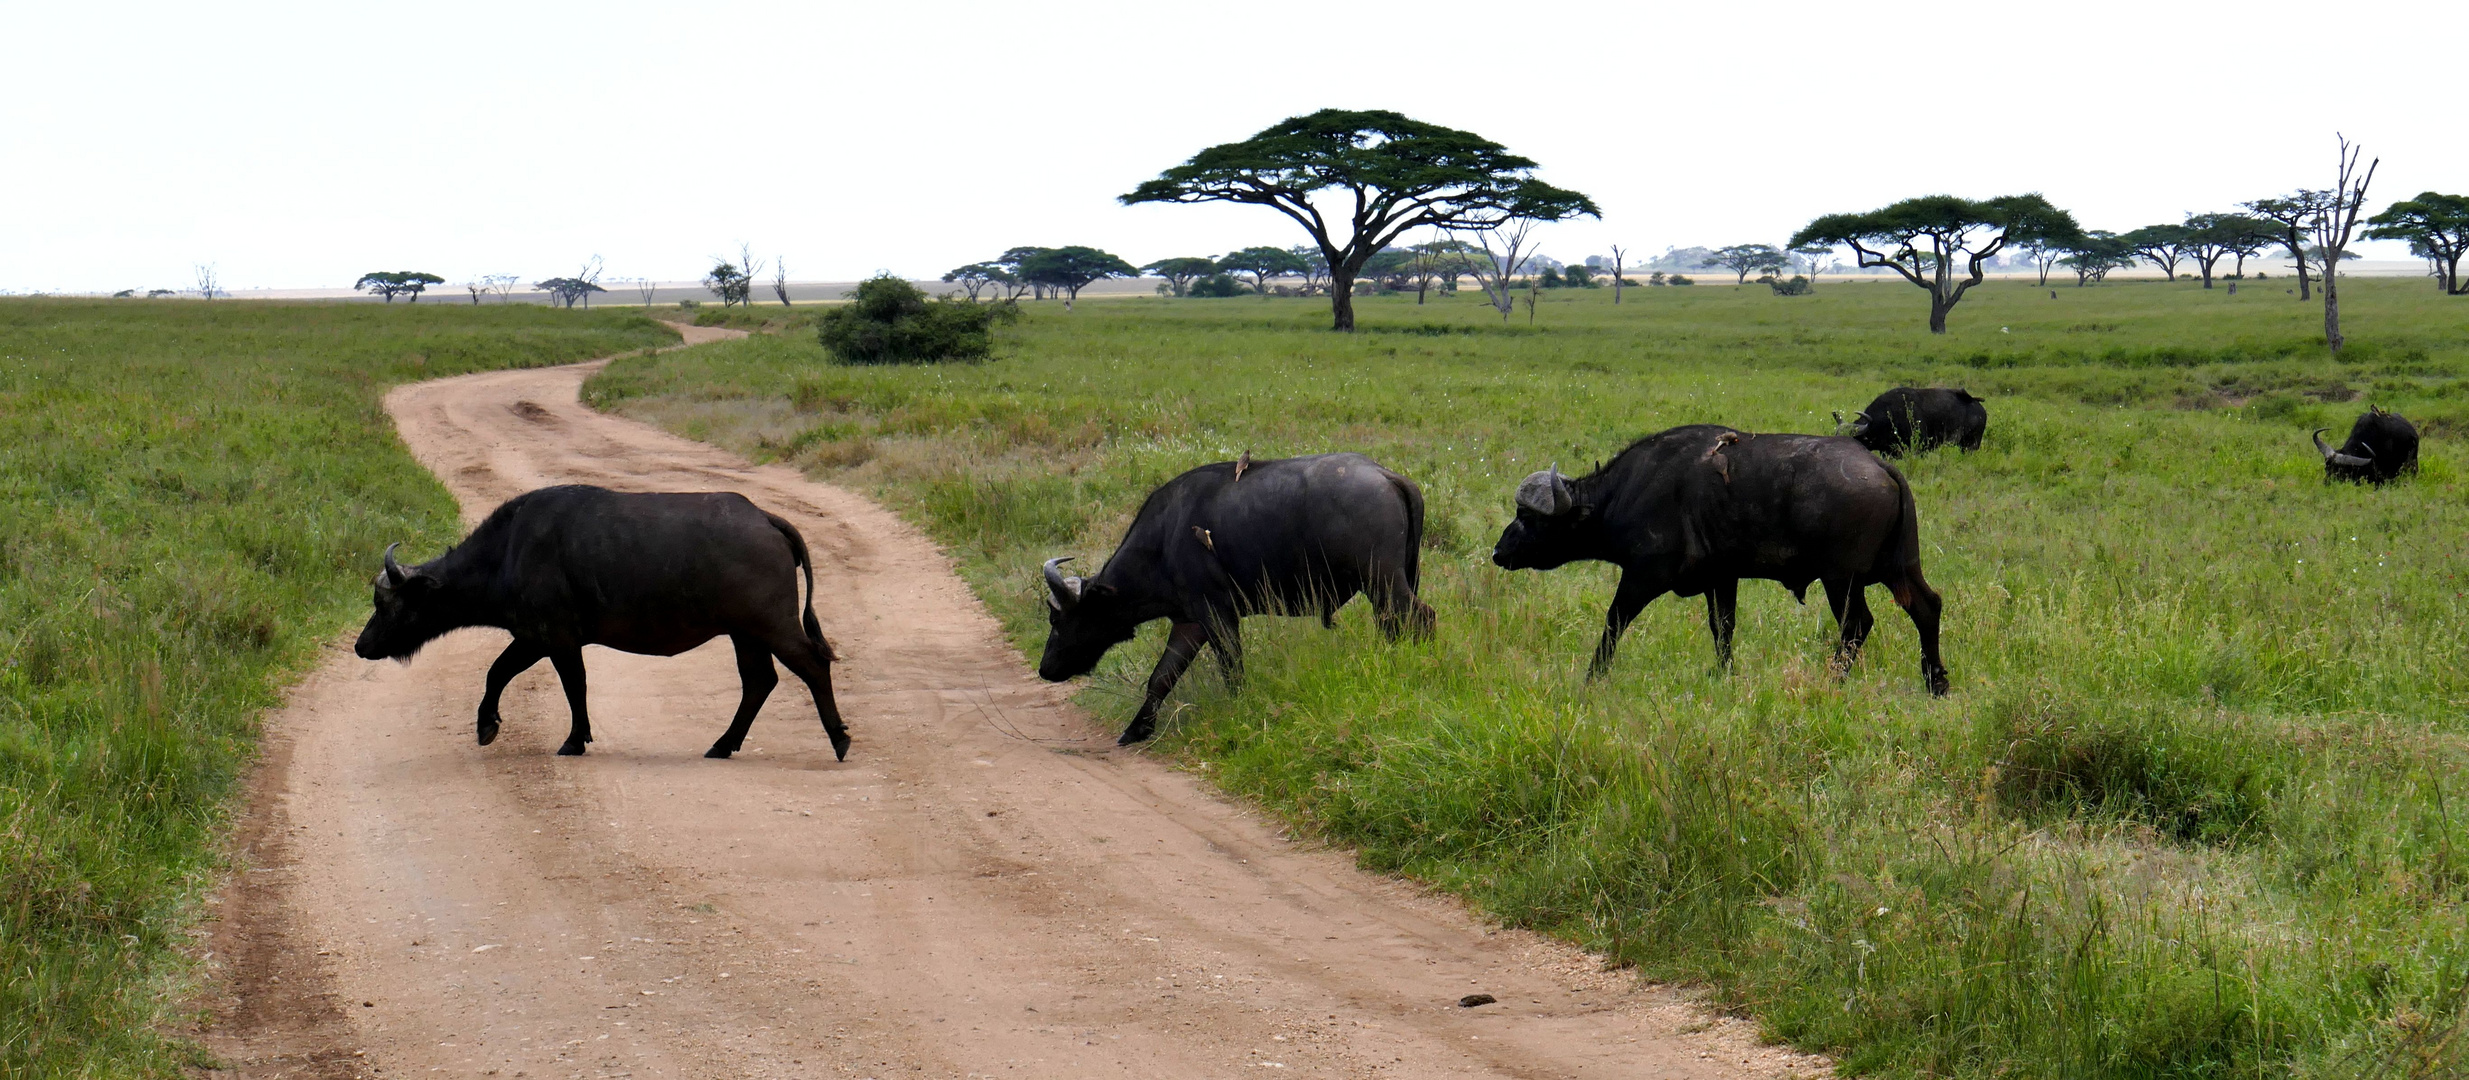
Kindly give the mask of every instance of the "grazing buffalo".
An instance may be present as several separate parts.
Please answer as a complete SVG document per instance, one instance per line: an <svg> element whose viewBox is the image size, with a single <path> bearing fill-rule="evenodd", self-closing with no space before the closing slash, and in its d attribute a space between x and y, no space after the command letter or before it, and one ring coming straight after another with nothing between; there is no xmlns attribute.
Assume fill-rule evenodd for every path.
<svg viewBox="0 0 2469 1080"><path fill-rule="evenodd" d="M1608 668L1624 630L1651 600L1668 591L1685 597L1704 593L1718 661L1729 666L1737 584L1742 577L1777 580L1804 602L1807 583L1821 581L1842 632L1835 659L1839 670L1854 661L1874 623L1863 587L1885 583L1919 630L1924 678L1932 694L1945 694L1949 680L1939 654L1940 596L1923 580L1914 499L1903 475L1849 439L1787 434L1752 434L1714 425L1691 425L1644 437L1591 476L1569 479L1555 468L1526 477L1518 489L1516 519L1505 528L1492 557L1501 568L1549 570L1577 560L1609 561L1623 570L1588 677L1598 677Z"/></svg>
<svg viewBox="0 0 2469 1080"><path fill-rule="evenodd" d="M1873 451L1896 457L1908 450L1918 453L1942 444L1953 444L1968 452L1979 448L1989 420L1983 400L1962 389L1899 387L1883 393L1848 422L1839 411L1834 414L1842 433Z"/></svg>
<svg viewBox="0 0 2469 1080"><path fill-rule="evenodd" d="M1151 493L1113 554L1093 578L1066 577L1059 567L1070 558L1047 559L1043 574L1049 590L1050 632L1038 671L1042 678L1058 682L1089 672L1113 645L1131 638L1139 625L1161 617L1172 621L1168 644L1147 682L1146 699L1117 742L1126 746L1152 737L1158 708L1204 643L1215 650L1230 688L1240 683L1242 657L1239 620L1251 614L1319 614L1325 627L1358 591L1369 597L1385 634L1429 633L1434 615L1417 597L1425 501L1417 484L1358 453L1336 453L1290 459L1215 463L1188 471Z"/></svg>
<svg viewBox="0 0 2469 1080"><path fill-rule="evenodd" d="M829 671L833 656L812 610L813 571L807 546L796 528L735 493L621 493L575 484L534 490L501 504L464 542L429 563L404 568L388 549L375 588L375 611L355 646L363 659L408 659L429 641L464 626L506 629L514 638L489 670L477 720L478 744L490 745L500 728L499 700L507 682L545 657L555 666L570 705L572 724L559 755L582 755L591 739L581 647L594 644L638 654L676 656L725 633L734 643L744 695L728 729L704 756L724 759L741 748L753 718L778 681L773 657L806 682L836 755L844 761L850 741L834 703ZM796 572L806 571L806 592L801 609Z"/></svg>
<svg viewBox="0 0 2469 1080"><path fill-rule="evenodd" d="M2418 470L2418 432L2408 420L2379 407L2370 406L2369 412L2357 418L2345 443L2337 451L2326 444L2321 436L2326 429L2316 429L2312 440L2324 459L2325 479L2382 484Z"/></svg>

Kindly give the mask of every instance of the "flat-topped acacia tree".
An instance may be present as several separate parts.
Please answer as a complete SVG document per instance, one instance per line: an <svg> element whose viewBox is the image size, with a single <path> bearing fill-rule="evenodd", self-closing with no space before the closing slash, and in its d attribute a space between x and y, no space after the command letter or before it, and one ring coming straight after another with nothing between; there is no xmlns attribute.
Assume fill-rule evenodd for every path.
<svg viewBox="0 0 2469 1080"><path fill-rule="evenodd" d="M1282 121L1244 141L1210 147L1119 198L1122 203L1230 201L1271 206L1303 225L1328 262L1334 331L1353 331L1352 284L1366 262L1411 230L1427 226L1459 232L1482 232L1519 218L1553 222L1580 215L1601 216L1589 197L1532 178L1536 163L1474 134L1412 120L1393 111L1327 110ZM1312 198L1322 192L1335 196L1327 213Z"/></svg>
<svg viewBox="0 0 2469 1080"><path fill-rule="evenodd" d="M2010 243L2037 241L2059 244L2075 241L2081 232L2073 217L2035 193L1979 201L1944 195L1908 199L1871 212L1826 215L1811 222L1792 237L1786 247L1797 249L1818 243L1852 247L1861 268L1889 267L1930 294L1929 331L1944 334L1947 315L1968 289L1984 281L1983 264ZM1957 261L1964 262L1965 273L1956 273Z"/></svg>

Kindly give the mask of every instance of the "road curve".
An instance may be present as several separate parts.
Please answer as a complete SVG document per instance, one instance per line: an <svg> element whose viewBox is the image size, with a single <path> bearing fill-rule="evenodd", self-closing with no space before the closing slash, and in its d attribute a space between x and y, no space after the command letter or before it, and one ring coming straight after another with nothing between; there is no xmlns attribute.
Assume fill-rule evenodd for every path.
<svg viewBox="0 0 2469 1080"><path fill-rule="evenodd" d="M634 490L735 489L802 528L815 554L820 620L841 658L834 677L856 745L839 764L794 679L775 692L734 761L701 758L734 706L738 684L725 640L673 659L587 651L596 741L587 757L555 758L567 714L548 664L517 680L496 745L474 746L473 708L502 633L465 630L403 664L361 662L339 645L272 717L235 882L210 943L228 972L206 1040L227 1075L593 1077L1235 1077L1240 1076L1769 1078L1823 1072L1823 1061L1756 1045L1751 1030L1531 934L1487 928L1452 902L1355 870L1347 855L1287 841L1275 826L1145 755L1113 752L1104 728L1034 677L927 538L866 498L579 405L592 364L467 376L402 387L385 400L409 448L456 493L468 524L512 494L573 481ZM1459 1008L1475 992L1498 1003Z"/></svg>

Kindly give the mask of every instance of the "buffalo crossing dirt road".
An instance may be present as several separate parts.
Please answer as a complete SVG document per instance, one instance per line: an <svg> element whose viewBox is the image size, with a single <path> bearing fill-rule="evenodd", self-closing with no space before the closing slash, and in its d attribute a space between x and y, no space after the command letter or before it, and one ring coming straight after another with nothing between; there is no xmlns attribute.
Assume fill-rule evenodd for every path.
<svg viewBox="0 0 2469 1080"><path fill-rule="evenodd" d="M580 406L576 392L594 364L468 376L399 388L386 401L412 451L460 498L468 525L510 495L572 481L633 490L737 490L803 529L815 554L819 619L841 659L833 674L856 745L838 764L799 684L784 680L734 761L701 758L736 702L738 680L725 639L676 659L587 651L596 741L587 757L555 758L567 712L548 664L517 680L496 745L474 746L473 710L502 633L466 630L435 643L408 665L360 662L341 643L270 721L255 808L241 831L248 866L224 895L215 944L229 984L206 1041L231 1076L739 1077L1772 1077L1821 1073L1823 1061L1756 1045L1751 1030L1536 936L1487 928L1451 902L1355 870L1347 855L1290 842L1271 824L1146 755L1113 751L1104 726L1034 677L928 539L866 498Z"/></svg>

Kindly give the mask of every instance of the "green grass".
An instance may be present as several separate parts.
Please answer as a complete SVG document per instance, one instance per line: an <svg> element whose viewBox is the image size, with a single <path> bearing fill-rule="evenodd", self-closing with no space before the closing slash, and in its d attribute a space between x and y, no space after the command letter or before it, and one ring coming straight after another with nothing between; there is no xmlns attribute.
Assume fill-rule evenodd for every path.
<svg viewBox="0 0 2469 1080"><path fill-rule="evenodd" d="M2237 295L2166 283L1977 289L1933 339L1919 291L1895 284L1828 284L1806 299L1720 286L1547 294L1536 321L1503 320L1471 298L1363 302L1361 334L1329 335L1320 301L1135 301L1033 311L986 364L867 369L832 366L806 336L765 337L616 364L586 390L598 404L881 494L944 543L1025 651L1043 642L1037 562L1051 554L1103 557L1148 489L1190 466L1232 457L1359 449L1420 480L1431 502L1425 592L1442 619L1434 642L1386 645L1357 604L1333 634L1305 620L1251 620L1251 682L1235 696L1197 667L1170 708L1160 751L1359 851L1365 865L1438 883L1503 919L1564 934L1660 977L1699 981L1791 1043L1834 1052L1854 1074L1985 1077L2435 1076L2467 1068L2469 746L2463 430L2469 430L2469 304L2410 281L2355 281L2343 289L2352 346L2335 362L2321 349L2320 310L2255 281ZM1590 687L1580 677L1614 579L1600 564L1513 576L1486 559L1519 477L1553 462L1579 470L1644 433L1691 421L1807 432L1897 382L1964 385L1991 400L1987 447L1912 461L1928 575L1946 595L1950 698L1924 694L1910 623L1884 602L1868 654L1843 681L1826 674L1830 621L1770 586L1744 588L1735 673L1716 672L1697 601L1663 600L1632 628L1612 677ZM2422 477L2383 491L2324 484L2306 429L2345 426L2367 400L2399 409L2428 434ZM1154 626L1089 679L1081 700L1113 722L1127 719L1160 639Z"/></svg>
<svg viewBox="0 0 2469 1080"><path fill-rule="evenodd" d="M165 1034L191 974L200 894L220 873L225 824L254 745L256 719L333 635L366 616L366 582L386 542L436 549L460 533L453 499L402 449L378 401L394 383L492 368L566 362L675 340L673 334L637 317L520 307L0 300L0 727L0 1076L176 1076L193 1053Z"/></svg>

